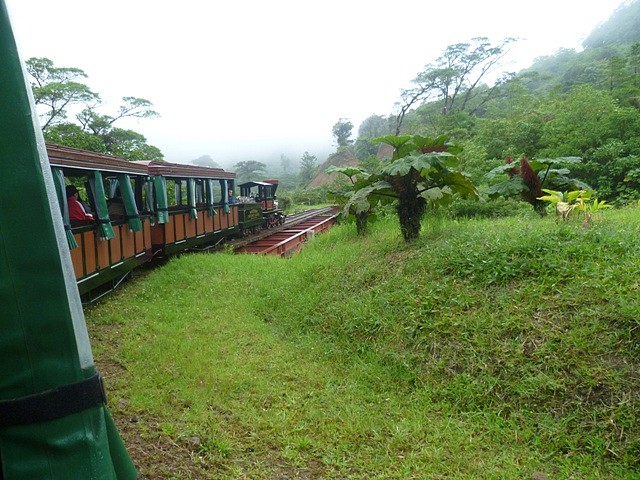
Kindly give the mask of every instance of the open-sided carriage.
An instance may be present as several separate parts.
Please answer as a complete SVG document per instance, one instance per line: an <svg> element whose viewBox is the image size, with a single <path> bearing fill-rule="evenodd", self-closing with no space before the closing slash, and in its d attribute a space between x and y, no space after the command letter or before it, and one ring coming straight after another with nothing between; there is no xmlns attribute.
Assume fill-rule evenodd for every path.
<svg viewBox="0 0 640 480"><path fill-rule="evenodd" d="M222 169L164 162L137 162L145 165L154 185L154 209L157 213L158 220L151 230L152 240L155 255L166 255L189 249L205 248L238 233L239 229L238 207L230 202L228 191L233 190L235 174Z"/></svg>
<svg viewBox="0 0 640 480"><path fill-rule="evenodd" d="M47 152L53 175L79 291L82 297L101 286L114 287L137 266L149 260L152 255L151 224L153 219L151 210L145 205L151 186L146 167L122 159L82 150L54 145L47 145ZM70 218L66 191L72 185L78 193L78 199L83 203L89 219L82 220Z"/></svg>

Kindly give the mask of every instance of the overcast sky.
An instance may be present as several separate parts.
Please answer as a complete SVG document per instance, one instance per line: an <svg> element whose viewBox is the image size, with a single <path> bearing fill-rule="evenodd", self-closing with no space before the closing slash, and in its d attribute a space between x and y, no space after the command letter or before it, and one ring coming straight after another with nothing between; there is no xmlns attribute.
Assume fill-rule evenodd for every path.
<svg viewBox="0 0 640 480"><path fill-rule="evenodd" d="M225 166L241 160L278 160L282 152L297 161L306 150L323 161L333 148L332 126L342 117L352 120L355 132L366 116L391 113L400 93L426 64L434 62L447 46L483 35L495 43L509 36L522 39L512 48L505 70L514 71L529 66L535 57L553 54L559 47L581 49L581 42L595 26L606 20L624 0L539 0L525 3L517 0L382 1L378 0L186 0L178 1L152 0L6 0L22 59L47 56L59 67L77 67L89 74L86 83L106 101L102 114L115 113L123 96L148 98L162 117L117 124L138 131L162 150L167 161L186 162L206 154Z"/></svg>

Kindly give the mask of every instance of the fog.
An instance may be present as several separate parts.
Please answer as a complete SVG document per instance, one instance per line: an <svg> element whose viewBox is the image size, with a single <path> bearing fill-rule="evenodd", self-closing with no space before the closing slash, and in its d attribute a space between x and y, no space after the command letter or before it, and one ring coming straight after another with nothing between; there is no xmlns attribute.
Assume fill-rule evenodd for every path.
<svg viewBox="0 0 640 480"><path fill-rule="evenodd" d="M52 3L35 0L6 0L22 58L47 57L60 67L79 67L89 75L85 82L105 100L101 113L115 112L123 95L149 99L162 117L156 119L128 120L116 124L145 134L149 143L160 148L168 161L186 162L207 154L224 167L245 159L277 163L283 153L296 163L306 150L322 162L335 147L330 129L341 118L351 119L355 134L360 123L371 114L390 115L401 89L410 86L411 79L428 63L433 62L448 45L484 36L496 43L506 37L519 37L503 68L512 72L527 67L538 56L551 55L560 48L580 48L580 43L598 23L605 21L622 1L542 0L528 4L503 0L432 2L414 0L351 2L329 0L304 2L288 0L222 2L185 0L179 3L157 0L114 0L99 3L85 0L58 0Z"/></svg>

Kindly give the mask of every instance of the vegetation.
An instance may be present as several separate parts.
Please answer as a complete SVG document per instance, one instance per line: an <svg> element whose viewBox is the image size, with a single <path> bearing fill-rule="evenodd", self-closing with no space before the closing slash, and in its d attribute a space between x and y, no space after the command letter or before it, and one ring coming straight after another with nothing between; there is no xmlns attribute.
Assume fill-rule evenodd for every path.
<svg viewBox="0 0 640 480"><path fill-rule="evenodd" d="M546 215L546 205L542 199L544 187L554 186L556 188L569 188L574 191L583 188L589 188L585 183L568 177L569 170L565 168L557 168L564 165L578 163L581 159L574 157L568 157L553 159L546 159L530 160L523 158L516 162L509 156L503 165L495 168L487 174L488 179L500 176L508 177L486 189L485 193L490 197L519 195L523 200L531 205L538 214L542 216Z"/></svg>
<svg viewBox="0 0 640 480"><path fill-rule="evenodd" d="M82 69L67 67L56 67L50 59L33 57L26 61L27 70L33 80L32 87L36 106L45 107L41 114L43 134L48 142L112 155L132 160L162 160L163 155L158 148L147 144L145 136L131 130L117 128L113 125L119 120L127 117L142 118L153 118L160 115L151 109L152 103L146 99L129 96L123 98L123 103L116 114L110 115L100 114L97 110L101 103L100 96L80 81L88 76ZM70 108L83 109L75 114L76 123L67 121Z"/></svg>
<svg viewBox="0 0 640 480"><path fill-rule="evenodd" d="M350 137L352 133L353 125L348 119L342 118L332 127L332 132L337 144L338 148L347 146L352 144L353 142Z"/></svg>
<svg viewBox="0 0 640 480"><path fill-rule="evenodd" d="M264 178L266 168L266 164L253 160L243 161L236 163L233 167L236 173L238 183L243 183L249 181L255 181Z"/></svg>
<svg viewBox="0 0 640 480"><path fill-rule="evenodd" d="M423 237L407 245L399 238L397 222L392 216L377 224L367 237L357 237L353 229L339 226L309 242L301 254L286 260L270 257L211 254L185 255L129 284L86 314L99 368L105 374L111 408L142 476L153 478L346 478L359 479L456 478L637 478L640 471L640 408L637 257L640 252L640 210L606 210L589 230L572 221L558 223L533 214L503 219L451 221L429 217Z"/></svg>
<svg viewBox="0 0 640 480"><path fill-rule="evenodd" d="M362 199L361 204L350 202L352 196L357 190L359 186L366 182L369 175L366 171L358 168L348 168L331 166L326 173L343 173L349 180L350 184L346 188L339 191L333 190L328 193L328 197L334 204L343 206L349 203L348 207L343 209L343 217L355 221L357 234L361 236L367 233L369 219L371 216L371 206L366 199Z"/></svg>
<svg viewBox="0 0 640 480"><path fill-rule="evenodd" d="M344 210L358 215L369 212L374 207L395 202L401 231L406 242L419 238L422 217L428 204L441 205L450 202L456 194L463 197L477 196L476 188L463 173L455 170L457 163L456 155L462 148L447 142L447 138L443 136L434 139L416 136L388 136L379 138L374 141L387 143L395 149L390 162L384 165L380 174L369 175L361 171L361 178L354 185L354 193L349 197Z"/></svg>
<svg viewBox="0 0 640 480"><path fill-rule="evenodd" d="M317 172L317 157L308 153L306 150L300 161L300 178L301 186L307 186L315 176Z"/></svg>
<svg viewBox="0 0 640 480"><path fill-rule="evenodd" d="M610 209L609 203L636 205L640 194L640 39L630 23L640 2L630 2L615 13L621 36L604 26L588 39L584 53L566 50L538 60L528 71L505 75L490 86L485 81L507 52L512 38L493 45L485 37L449 47L404 90L395 114L371 117L361 124L356 141L351 141L352 122L342 118L332 127L338 150L360 163L331 169L352 179L353 191L344 197L348 211L366 218L374 207L395 205L397 215L385 215L366 237L340 226L312 240L301 255L286 259L220 254L185 255L129 285L87 313L100 370L105 374L115 416L143 476L173 478L530 478L635 479L640 475L639 289L637 259L640 252L640 209ZM293 204L323 204L331 187L307 188L317 158L305 151L307 173L294 174L287 156L280 157L285 197ZM543 217L550 202L557 209L557 220ZM464 200L462 193L475 198L479 189L486 193L477 201Z"/></svg>

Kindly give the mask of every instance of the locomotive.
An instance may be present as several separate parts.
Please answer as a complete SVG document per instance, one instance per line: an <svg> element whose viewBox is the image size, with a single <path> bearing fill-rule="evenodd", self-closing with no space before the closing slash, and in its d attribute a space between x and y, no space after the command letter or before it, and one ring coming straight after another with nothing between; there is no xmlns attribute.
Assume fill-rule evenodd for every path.
<svg viewBox="0 0 640 480"><path fill-rule="evenodd" d="M84 303L90 303L113 289L136 268L154 259L163 258L189 250L206 250L233 238L284 223L284 214L278 207L276 197L278 181L249 182L239 185L240 197L234 197L236 174L223 169L165 162L147 161L132 162L119 158L73 148L47 144L47 150L79 292ZM71 218L66 192L71 185L84 206L90 219L78 220Z"/></svg>

